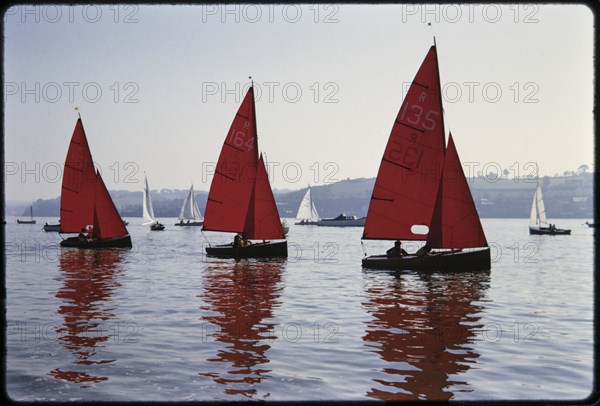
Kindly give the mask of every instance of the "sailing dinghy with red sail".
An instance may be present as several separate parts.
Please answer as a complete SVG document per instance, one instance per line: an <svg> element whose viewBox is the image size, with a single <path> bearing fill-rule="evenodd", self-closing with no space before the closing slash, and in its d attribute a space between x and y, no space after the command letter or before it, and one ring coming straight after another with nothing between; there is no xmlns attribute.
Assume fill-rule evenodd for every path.
<svg viewBox="0 0 600 406"><path fill-rule="evenodd" d="M207 247L206 252L211 256L234 258L258 258L287 257L287 243L271 188L262 154L259 157L253 85L248 91L234 119L221 151L209 192L204 220L203 230L237 233L234 243Z"/></svg>
<svg viewBox="0 0 600 406"><path fill-rule="evenodd" d="M60 223L60 233L79 233L78 237L71 237L61 241L61 246L83 248L132 248L131 239L122 219L113 202L99 172L95 170L91 154L81 119L79 116L70 144L65 163L61 192Z"/></svg>
<svg viewBox="0 0 600 406"><path fill-rule="evenodd" d="M409 89L394 123L379 169L370 203L362 239L426 241L425 247L414 254L401 255L395 254L377 255L366 257L362 260L363 267L381 269L443 270L458 271L490 270L490 251L451 135L446 146L437 52L435 43L429 51Z"/></svg>

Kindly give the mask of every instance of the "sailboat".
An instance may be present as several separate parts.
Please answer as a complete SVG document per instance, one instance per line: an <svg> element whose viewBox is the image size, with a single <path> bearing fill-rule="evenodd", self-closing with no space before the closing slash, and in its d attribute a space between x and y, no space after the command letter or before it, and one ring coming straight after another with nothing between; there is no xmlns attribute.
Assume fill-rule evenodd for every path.
<svg viewBox="0 0 600 406"><path fill-rule="evenodd" d="M230 232L237 233L233 243L207 247L206 252L211 256L234 258L258 258L287 257L287 244L261 152L259 156L254 94L253 85L251 85L233 121L222 148L211 185L208 197L203 230Z"/></svg>
<svg viewBox="0 0 600 406"><path fill-rule="evenodd" d="M371 199L362 239L395 240L400 247L400 240L425 241L424 247L412 254L388 250L389 254L369 256L362 259L363 267L381 269L401 269L447 271L470 271L489 270L491 266L490 250L463 171L454 141L450 133L446 148L440 80L435 40L408 90L392 129L379 169Z"/></svg>
<svg viewBox="0 0 600 406"><path fill-rule="evenodd" d="M183 203L180 213L179 217L179 221L174 225L178 226L203 226L203 218L196 203L194 195L193 183Z"/></svg>
<svg viewBox="0 0 600 406"><path fill-rule="evenodd" d="M33 217L32 206L30 206L30 220L23 220L17 219L17 223L20 224L36 224L36 221Z"/></svg>
<svg viewBox="0 0 600 406"><path fill-rule="evenodd" d="M62 240L60 245L64 247L91 248L132 248L131 238L99 173L95 169L81 118L79 116L74 130L65 162L62 184L60 212L60 233L79 233L78 237L72 237Z"/></svg>
<svg viewBox="0 0 600 406"><path fill-rule="evenodd" d="M320 219L319 215L312 199L312 195L310 185L309 185L305 194L299 206L296 218L295 225L315 225Z"/></svg>
<svg viewBox="0 0 600 406"><path fill-rule="evenodd" d="M148 184L147 178L145 175L145 184L143 196L143 217L144 221L143 225L147 225L150 224L151 231L160 231L165 229L164 225L157 221L154 217L153 207Z"/></svg>
<svg viewBox="0 0 600 406"><path fill-rule="evenodd" d="M544 205L541 186L540 182L538 181L531 208L530 216L529 233L537 235L545 234L550 235L569 235L572 231L569 229L558 229L552 224L548 223Z"/></svg>

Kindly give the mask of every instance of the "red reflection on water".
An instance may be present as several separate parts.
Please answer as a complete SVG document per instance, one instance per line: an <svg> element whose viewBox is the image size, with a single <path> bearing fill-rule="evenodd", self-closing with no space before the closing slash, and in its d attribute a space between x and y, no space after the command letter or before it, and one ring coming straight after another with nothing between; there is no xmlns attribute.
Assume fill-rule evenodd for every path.
<svg viewBox="0 0 600 406"><path fill-rule="evenodd" d="M467 382L456 380L451 376L466 372L479 356L469 344L473 342L476 333L482 326L478 324L481 307L473 302L480 300L489 284L489 272L479 273L420 274L410 273L396 273L365 273L366 290L369 301L362 304L375 319L368 323L363 339L368 347L391 365L382 370L381 378L372 380L380 384L367 392L367 396L383 400L449 400L454 394L448 389L453 385L469 386Z"/></svg>
<svg viewBox="0 0 600 406"><path fill-rule="evenodd" d="M122 258L123 253L117 250L79 250L67 249L61 251L59 258L59 268L62 274L63 285L54 295L63 301L57 311L63 318L62 326L56 329L57 336L65 348L72 352L75 356L73 363L79 367L112 363L116 359L93 359L97 354L97 347L100 347L114 336L116 331L115 326L108 322L115 316L109 304L112 299L113 290L121 285L116 281L117 275L121 272L118 266ZM55 378L78 383L87 382L98 382L108 380L108 377L90 375L89 367L84 370L65 371L59 368L54 369L48 373Z"/></svg>
<svg viewBox="0 0 600 406"><path fill-rule="evenodd" d="M214 358L207 359L218 371L202 371L199 375L210 377L217 383L225 386L223 393L230 395L241 395L252 398L258 393L254 386L258 384L270 370L266 366L269 362L266 352L271 348L270 344L277 338L274 333L276 324L264 320L273 317L273 309L279 305L279 297L283 288L280 282L283 264L279 262L256 262L244 260L233 262L215 262L210 264L203 277L204 294L199 296L206 304L200 308L208 313L201 318L210 323L205 330L207 335L212 336L218 342L225 344L223 348L219 350Z"/></svg>

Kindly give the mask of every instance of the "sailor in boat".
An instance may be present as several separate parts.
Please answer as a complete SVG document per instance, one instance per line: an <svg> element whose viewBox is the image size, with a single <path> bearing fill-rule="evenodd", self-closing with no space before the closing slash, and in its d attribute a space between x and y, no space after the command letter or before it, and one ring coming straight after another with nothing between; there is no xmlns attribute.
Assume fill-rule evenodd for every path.
<svg viewBox="0 0 600 406"><path fill-rule="evenodd" d="M400 240L396 240L393 247L387 250L386 253L388 257L401 257L409 254L402 248Z"/></svg>
<svg viewBox="0 0 600 406"><path fill-rule="evenodd" d="M89 225L82 228L81 231L78 236L79 240L82 241L87 240L85 241L91 242L93 239L93 226Z"/></svg>

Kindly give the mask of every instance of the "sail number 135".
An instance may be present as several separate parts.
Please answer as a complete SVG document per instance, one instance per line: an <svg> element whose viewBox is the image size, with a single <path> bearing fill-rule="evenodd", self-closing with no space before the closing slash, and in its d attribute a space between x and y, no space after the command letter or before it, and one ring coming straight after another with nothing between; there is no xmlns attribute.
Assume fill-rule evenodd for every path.
<svg viewBox="0 0 600 406"><path fill-rule="evenodd" d="M410 105L407 103L403 105L399 114L399 121L405 121L413 126L417 126L421 125L423 129L429 131L434 129L437 123L437 120L440 114L438 111L430 110L423 114L424 112L423 107L417 104Z"/></svg>

